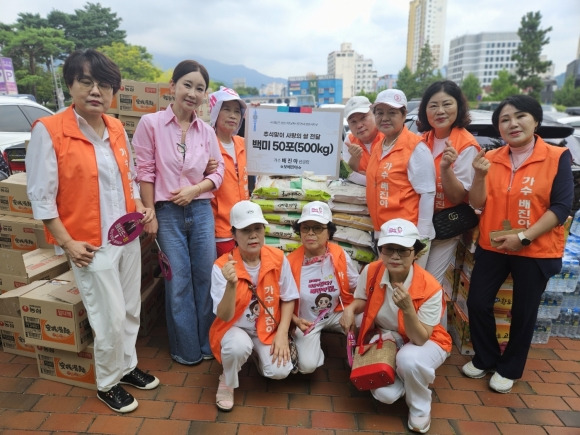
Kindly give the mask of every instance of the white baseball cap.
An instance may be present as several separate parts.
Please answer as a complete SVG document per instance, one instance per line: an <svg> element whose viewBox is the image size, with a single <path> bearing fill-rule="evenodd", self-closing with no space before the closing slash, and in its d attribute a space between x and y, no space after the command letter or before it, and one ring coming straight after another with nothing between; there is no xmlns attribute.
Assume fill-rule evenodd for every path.
<svg viewBox="0 0 580 435"><path fill-rule="evenodd" d="M235 134L238 132L244 118L245 111L247 106L245 102L241 99L236 91L232 89L222 86L221 85L219 90L210 94L208 100L209 100L210 116L210 126L215 127L223 102L228 101L232 101L234 100L239 102L241 111L241 116L239 124L237 130Z"/></svg>
<svg viewBox="0 0 580 435"><path fill-rule="evenodd" d="M413 247L416 241L421 239L417 227L411 222L407 220L398 218L399 219L393 219L386 222L381 226L378 242L378 247L387 244L395 244L409 248Z"/></svg>
<svg viewBox="0 0 580 435"><path fill-rule="evenodd" d="M262 211L259 205L248 200L244 200L235 204L230 211L230 222L231 226L237 229L245 228L256 223L268 224L268 222L264 219Z"/></svg>
<svg viewBox="0 0 580 435"><path fill-rule="evenodd" d="M368 98L364 96L354 96L348 100L345 106L345 118L348 122L348 118L353 114L358 113L368 113L371 109L371 104Z"/></svg>
<svg viewBox="0 0 580 435"><path fill-rule="evenodd" d="M407 107L407 99L404 93L397 89L389 89L382 91L378 94L374 103L372 106L373 108L380 104L385 104L395 108Z"/></svg>
<svg viewBox="0 0 580 435"><path fill-rule="evenodd" d="M301 216L297 223L299 224L306 221L314 221L318 222L322 224L327 224L328 222L332 222L332 215L329 207L326 203L319 201L314 201L307 204L303 207Z"/></svg>

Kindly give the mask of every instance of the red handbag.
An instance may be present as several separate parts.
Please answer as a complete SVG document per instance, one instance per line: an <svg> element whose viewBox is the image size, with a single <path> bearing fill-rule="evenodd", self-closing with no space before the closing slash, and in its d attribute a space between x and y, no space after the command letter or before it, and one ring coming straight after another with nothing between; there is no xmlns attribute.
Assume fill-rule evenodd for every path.
<svg viewBox="0 0 580 435"><path fill-rule="evenodd" d="M391 340L383 340L381 331L377 330L379 337L377 342L370 344L362 344L363 337L361 337L360 343L356 346L353 359L350 379L357 389L363 391L383 387L394 383L395 377L395 366L397 347L395 342ZM369 290L369 294L362 323L363 324L368 313L368 309L380 267L379 267L376 272Z"/></svg>

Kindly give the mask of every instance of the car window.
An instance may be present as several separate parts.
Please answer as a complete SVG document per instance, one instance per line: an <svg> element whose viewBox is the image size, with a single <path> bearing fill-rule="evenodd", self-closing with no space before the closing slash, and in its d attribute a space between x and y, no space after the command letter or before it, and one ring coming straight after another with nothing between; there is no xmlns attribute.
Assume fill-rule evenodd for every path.
<svg viewBox="0 0 580 435"><path fill-rule="evenodd" d="M29 106L23 106L25 105L21 106L20 107L27 117L31 124L38 119L42 117L44 117L52 115L53 114L49 111L45 109L37 107Z"/></svg>
<svg viewBox="0 0 580 435"><path fill-rule="evenodd" d="M0 131L5 132L30 132L31 128L31 124L24 114L18 106L8 105L0 105Z"/></svg>

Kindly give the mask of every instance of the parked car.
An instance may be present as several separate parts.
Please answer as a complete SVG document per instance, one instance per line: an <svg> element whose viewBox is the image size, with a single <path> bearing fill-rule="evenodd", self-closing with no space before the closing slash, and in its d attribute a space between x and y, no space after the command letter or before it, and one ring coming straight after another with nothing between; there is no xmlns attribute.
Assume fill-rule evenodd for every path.
<svg viewBox="0 0 580 435"><path fill-rule="evenodd" d="M557 122L574 127L575 131L574 135L575 135L576 138L580 140L580 115L576 116L567 116L557 119Z"/></svg>
<svg viewBox="0 0 580 435"><path fill-rule="evenodd" d="M565 112L571 116L580 116L580 106L576 106L574 107L570 107L566 108Z"/></svg>
<svg viewBox="0 0 580 435"><path fill-rule="evenodd" d="M25 170L24 161L26 151L24 146L30 138L31 125L39 118L52 115L52 111L33 101L28 98L5 96L0 96L0 152L8 164L12 172L20 172Z"/></svg>

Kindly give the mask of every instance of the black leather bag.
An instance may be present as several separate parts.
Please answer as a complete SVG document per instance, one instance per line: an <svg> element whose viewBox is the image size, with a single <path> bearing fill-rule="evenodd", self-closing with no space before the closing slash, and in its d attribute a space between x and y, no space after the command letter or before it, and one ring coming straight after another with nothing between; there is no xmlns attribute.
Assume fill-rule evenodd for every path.
<svg viewBox="0 0 580 435"><path fill-rule="evenodd" d="M448 208L434 214L433 219L434 228L436 233L435 239L440 240L450 239L451 238L461 234L477 226L479 219L472 207L465 203L461 203L453 207Z"/></svg>

